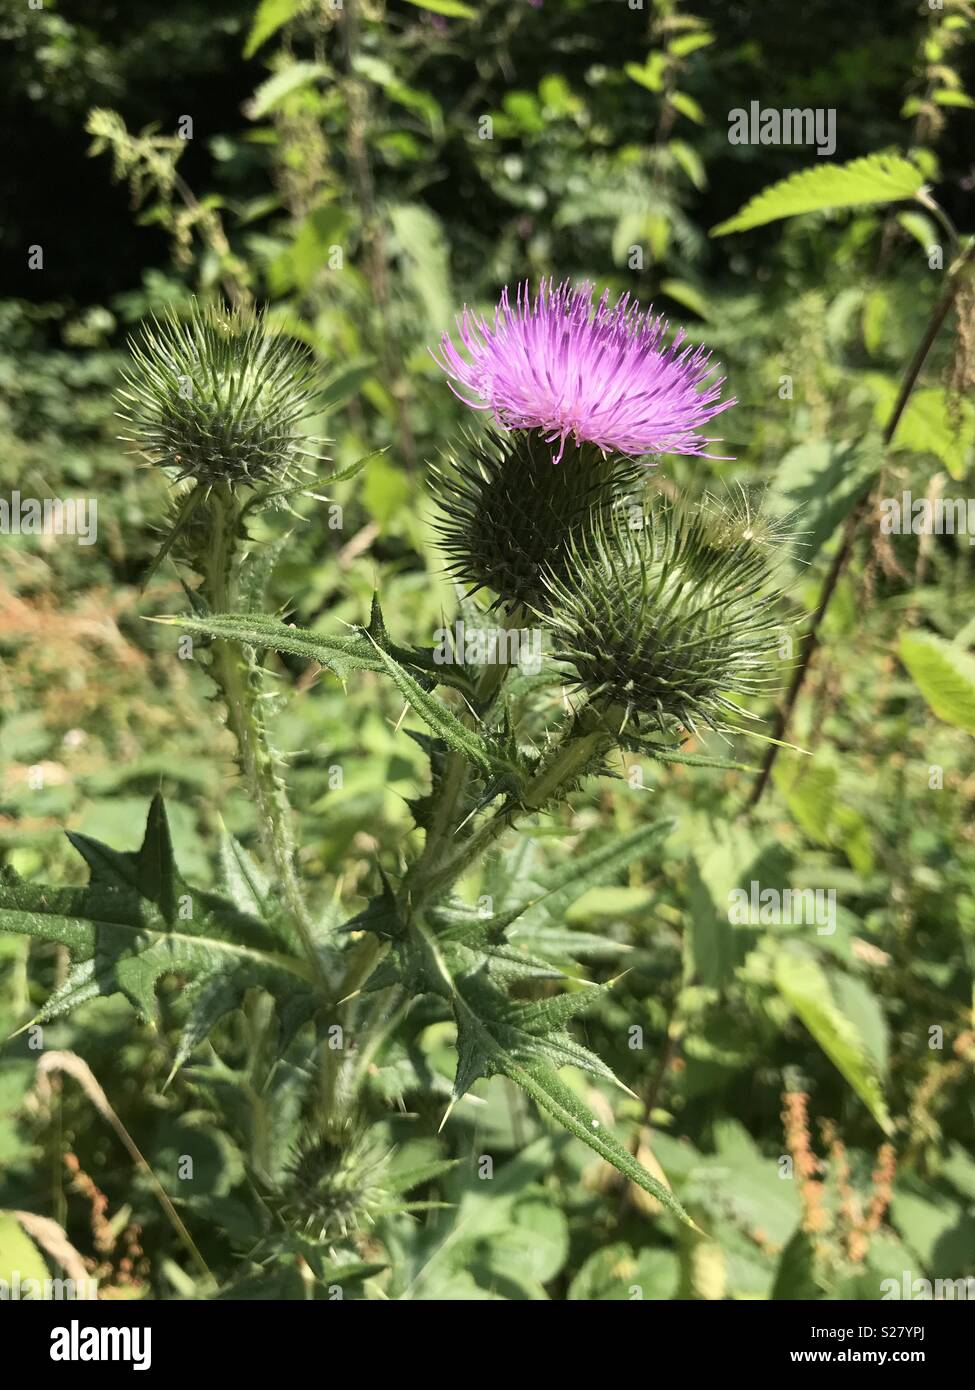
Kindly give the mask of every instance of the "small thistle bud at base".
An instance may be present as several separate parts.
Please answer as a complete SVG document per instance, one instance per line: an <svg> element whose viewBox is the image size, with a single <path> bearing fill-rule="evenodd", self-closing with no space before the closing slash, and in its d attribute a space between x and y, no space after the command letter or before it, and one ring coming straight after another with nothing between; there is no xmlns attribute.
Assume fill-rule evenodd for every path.
<svg viewBox="0 0 975 1390"><path fill-rule="evenodd" d="M465 432L443 466L431 468L431 489L441 513L435 527L452 576L475 591L484 587L498 595L497 604L545 606L543 575L564 576L573 547L582 544L628 494L635 497L646 472L645 465L618 455L605 456L595 445L585 444L567 453L559 464L553 463L552 449L539 431L502 432L490 429L483 433Z"/></svg>
<svg viewBox="0 0 975 1390"><path fill-rule="evenodd" d="M280 1197L273 1203L287 1226L316 1241L326 1241L347 1238L361 1227L371 1225L378 1211L389 1206L391 1196L384 1183L388 1168L388 1153L362 1127L306 1133L295 1147L285 1171Z"/></svg>
<svg viewBox="0 0 975 1390"><path fill-rule="evenodd" d="M201 308L196 303L185 321L172 312L161 322L153 319L131 343L132 365L124 374L125 388L119 394L120 414L130 431L122 438L154 465L174 470L176 480L190 479L207 486L223 482L236 486L273 481L285 484L296 471L307 471L302 460L318 458L313 446L318 442L301 430L302 421L315 409L315 361L309 349L271 331L264 315L248 309Z"/></svg>

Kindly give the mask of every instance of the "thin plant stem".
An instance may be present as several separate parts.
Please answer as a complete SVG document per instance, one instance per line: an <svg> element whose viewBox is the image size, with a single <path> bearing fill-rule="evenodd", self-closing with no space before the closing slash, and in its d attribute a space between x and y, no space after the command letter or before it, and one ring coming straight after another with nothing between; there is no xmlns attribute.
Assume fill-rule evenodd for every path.
<svg viewBox="0 0 975 1390"><path fill-rule="evenodd" d="M775 740L784 740L820 640L821 626L840 579L852 556L862 523L871 510L875 484L873 479L847 518L838 548L834 555L806 634L804 646L787 694L776 715L772 735ZM882 439L885 451L891 444L920 374L975 257L974 237L950 269L945 287L933 310L923 335L902 379L898 395L884 429ZM752 809L758 804L769 782L779 749L777 742L767 746L760 770L751 790L745 809Z"/></svg>
<svg viewBox="0 0 975 1390"><path fill-rule="evenodd" d="M464 871L477 862L515 820L520 812L538 812L553 800L563 788L572 783L595 758L612 747L612 736L601 728L575 737L567 737L529 783L518 802L506 805L489 818L442 864L412 886L409 906L414 911L431 902L448 890Z"/></svg>

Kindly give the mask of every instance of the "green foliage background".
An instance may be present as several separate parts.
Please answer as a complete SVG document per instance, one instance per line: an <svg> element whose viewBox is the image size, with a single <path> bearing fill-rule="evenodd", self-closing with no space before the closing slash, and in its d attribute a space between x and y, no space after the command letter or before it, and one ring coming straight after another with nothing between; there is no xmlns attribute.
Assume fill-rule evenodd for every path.
<svg viewBox="0 0 975 1390"><path fill-rule="evenodd" d="M112 406L127 335L145 314L198 297L252 296L315 352L326 391L318 428L337 468L370 454L366 471L327 490L342 512L307 497L274 577L274 600L287 620L322 630L365 620L378 575L390 632L426 644L454 601L431 535L423 474L465 416L427 353L465 302L486 309L506 282L586 276L655 304L717 350L739 405L721 418L730 461L664 460L658 486L695 497L740 483L766 486L773 511L798 513L805 543L794 589L798 615L812 610L846 516L882 466L886 496L965 496L972 486L972 297L939 339L890 449L879 439L905 368L942 289L944 228L917 204L811 212L715 238L707 234L773 182L822 163L813 150L729 144L730 108L836 107L839 163L881 152L909 156L960 229L972 230L970 5L759 3L486 0L480 5L283 0L105 4L3 1L3 97L11 137L0 180L3 298L0 304L0 494L98 497L98 545L4 535L0 552L0 856L24 878L76 888L86 874L63 829L136 851L154 792L164 790L180 872L202 889L218 885L223 827L253 848L256 828L203 669L177 656L178 629L143 621L185 607L171 566L140 589L169 509L165 480L122 451ZM430 1207L410 1213L380 1202L337 1263L332 1239L269 1243L253 1176L280 1177L294 1160L312 1057L301 1035L278 1057L254 992L170 1080L183 1014L179 973L162 978L158 1027L140 1023L117 995L44 1026L42 1054L25 1026L66 978L65 948L0 934L0 1085L0 1209L53 1216L112 1297L326 1297L338 1281L348 1297L541 1299L881 1297L881 1280L975 1276L975 1113L972 554L967 537L884 536L868 522L836 593L790 737L812 756L783 751L766 798L747 812L748 774L626 760L616 780L587 785L469 894L522 894L578 851L671 820L660 847L534 925L574 936L577 977L616 984L573 1030L634 1093L568 1070L562 1078L653 1173L662 1173L704 1234L691 1232L543 1118L506 1079L481 1080L437 1135L453 1079L452 1026L427 998L367 1058L375 1132L404 1191ZM421 749L398 728L403 700L375 671L339 680L284 654L272 722L301 824L301 869L323 916L351 917L378 888L377 864L398 865L423 786ZM750 885L836 889L838 929L728 923L728 893ZM93 1079L66 1074L38 1095L37 1059L55 1049L82 1057ZM21 1226L0 1217L0 1273L24 1266ZM743 739L733 756L754 764L763 746ZM371 1161L357 1140L348 1148L361 1175ZM44 270L27 270L31 245L44 247ZM268 546L286 528L262 517Z"/></svg>

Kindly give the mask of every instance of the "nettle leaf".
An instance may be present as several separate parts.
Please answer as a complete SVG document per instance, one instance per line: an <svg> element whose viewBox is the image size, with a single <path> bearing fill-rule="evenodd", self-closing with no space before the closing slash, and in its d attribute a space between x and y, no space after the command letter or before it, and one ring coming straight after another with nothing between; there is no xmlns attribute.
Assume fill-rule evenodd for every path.
<svg viewBox="0 0 975 1390"><path fill-rule="evenodd" d="M303 6L305 0L260 0L244 50L244 58L251 58L270 37L299 13Z"/></svg>
<svg viewBox="0 0 975 1390"><path fill-rule="evenodd" d="M789 450L779 464L774 483L773 496L784 511L798 514L802 530L798 540L797 553L804 565L810 564L820 549L846 519L883 463L883 450L879 437L872 433L856 441L809 441Z"/></svg>
<svg viewBox="0 0 975 1390"><path fill-rule="evenodd" d="M900 657L928 705L938 718L953 726L975 734L975 657L963 649L929 632L915 631L901 634L899 648Z"/></svg>
<svg viewBox="0 0 975 1390"><path fill-rule="evenodd" d="M246 989L260 985L275 996L283 1029L290 1033L311 1016L314 1006L312 966L281 949L269 926L221 897L188 887L176 869L164 805L158 794L151 804L143 843L137 852L118 852L82 834L68 837L90 867L89 883L83 888L55 889L25 882L8 870L0 879L0 929L64 944L71 952L72 966L65 983L52 994L37 1019L52 1019L95 997L122 993L143 1017L155 1021L158 1011L156 988L163 976L174 974L188 981L183 996L188 1008L174 1068L180 1066L224 1014L238 1006Z"/></svg>
<svg viewBox="0 0 975 1390"><path fill-rule="evenodd" d="M458 0L408 0L409 3L419 8L433 12L443 16L470 19L476 18L476 10Z"/></svg>
<svg viewBox="0 0 975 1390"><path fill-rule="evenodd" d="M743 231L777 220L815 211L894 202L914 198L924 185L924 177L915 165L899 155L875 154L844 164L821 164L794 174L770 186L749 201L736 215L712 228L710 235L720 236Z"/></svg>
<svg viewBox="0 0 975 1390"><path fill-rule="evenodd" d="M281 104L288 96L320 78L328 76L330 70L324 64L309 62L295 62L276 72L258 87L246 110L250 120L259 120Z"/></svg>

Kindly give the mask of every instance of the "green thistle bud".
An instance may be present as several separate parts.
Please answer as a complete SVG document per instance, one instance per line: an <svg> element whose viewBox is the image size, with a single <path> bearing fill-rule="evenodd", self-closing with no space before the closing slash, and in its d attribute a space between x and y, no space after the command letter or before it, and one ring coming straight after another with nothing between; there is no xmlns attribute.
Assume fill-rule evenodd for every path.
<svg viewBox="0 0 975 1390"><path fill-rule="evenodd" d="M606 457L591 443L566 452L560 463L554 465L552 446L536 431L503 433L491 429L480 435L469 430L442 467L432 467L432 488L441 514L435 526L452 576L473 591L486 587L498 596L497 603L524 603L541 609L545 602L544 572L556 579L566 576L574 549L607 520L620 496L635 490L646 469L633 460L616 455Z"/></svg>
<svg viewBox="0 0 975 1390"><path fill-rule="evenodd" d="M289 1226L318 1241L329 1241L347 1237L365 1225L371 1225L377 1215L389 1206L390 1193L384 1181L388 1170L389 1154L364 1131L310 1134L297 1145L285 1175L279 1209L282 1218Z"/></svg>
<svg viewBox="0 0 975 1390"><path fill-rule="evenodd" d="M558 574L546 572L547 613L555 655L574 669L578 686L605 709L649 719L664 733L673 734L679 726L695 732L698 724L726 729L726 715L748 715L731 697L757 695L778 682L777 646L783 623L773 606L780 593L770 573L767 553L752 541L732 534L728 511L700 508L690 513L660 501L638 529L622 511L574 553L571 570Z"/></svg>
<svg viewBox="0 0 975 1390"><path fill-rule="evenodd" d="M123 374L126 385L118 399L129 433L122 437L153 464L175 470L177 479L191 478L205 486L223 482L235 485L274 481L284 483L303 466L303 459L319 457L308 446L318 443L300 429L315 400L314 358L308 349L272 332L264 316L251 310L195 307L186 322L171 312L163 321L144 325L138 338L130 342L133 366Z"/></svg>

